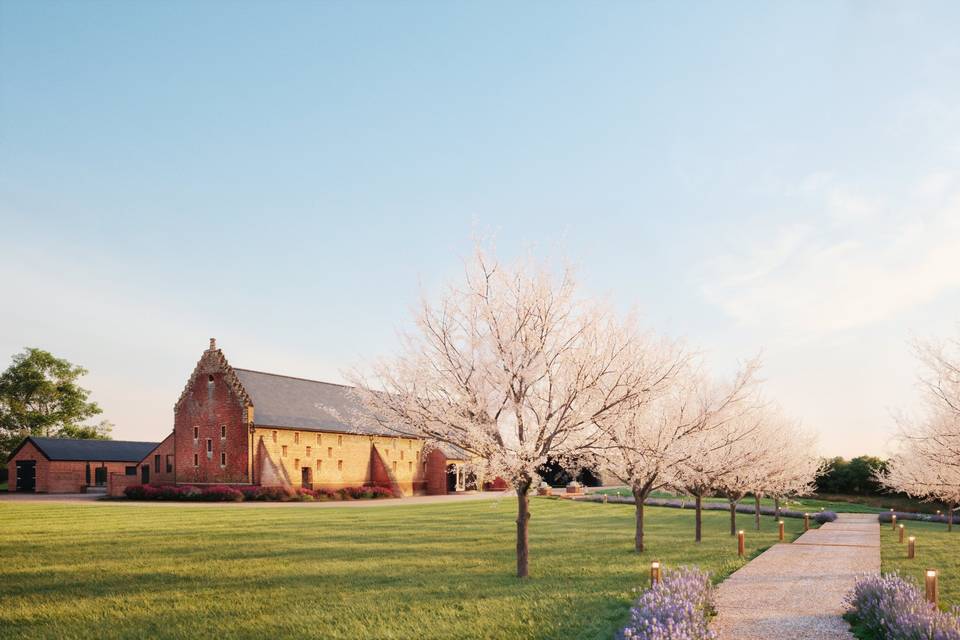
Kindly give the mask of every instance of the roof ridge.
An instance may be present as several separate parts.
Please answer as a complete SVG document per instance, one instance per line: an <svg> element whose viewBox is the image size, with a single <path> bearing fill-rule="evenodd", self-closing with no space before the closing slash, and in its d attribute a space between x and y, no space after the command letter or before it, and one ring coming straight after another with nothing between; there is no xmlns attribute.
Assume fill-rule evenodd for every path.
<svg viewBox="0 0 960 640"><path fill-rule="evenodd" d="M233 367L235 371L242 371L291 379L339 387L347 389L354 389L354 385L349 385L301 377L262 371L238 367Z"/></svg>

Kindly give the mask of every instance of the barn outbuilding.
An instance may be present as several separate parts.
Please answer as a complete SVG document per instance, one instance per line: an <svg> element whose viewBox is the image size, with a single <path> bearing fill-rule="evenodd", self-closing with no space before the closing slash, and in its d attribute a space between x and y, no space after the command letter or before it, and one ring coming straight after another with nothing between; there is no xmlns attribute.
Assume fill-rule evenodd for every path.
<svg viewBox="0 0 960 640"><path fill-rule="evenodd" d="M8 460L9 479L8 484L9 492L76 493L99 489L105 492L109 474L114 473L137 476L139 463L157 446L157 442L142 442L28 437L12 452Z"/></svg>

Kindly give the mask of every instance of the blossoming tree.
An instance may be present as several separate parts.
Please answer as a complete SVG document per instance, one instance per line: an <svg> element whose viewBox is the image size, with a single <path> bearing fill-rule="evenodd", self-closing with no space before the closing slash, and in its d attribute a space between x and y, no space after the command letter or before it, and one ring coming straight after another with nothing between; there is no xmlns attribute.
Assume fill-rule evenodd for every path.
<svg viewBox="0 0 960 640"><path fill-rule="evenodd" d="M449 286L435 302L423 300L416 316L416 329L404 338L401 354L375 364L371 376L352 376L371 419L398 433L424 438L430 443L453 445L468 453L479 476L501 478L512 486L517 495L516 544L517 576L526 577L529 571L528 523L530 518L529 495L539 468L550 459L571 465L597 436L595 425L604 415L654 392L660 369L629 366L648 345L643 335L601 306L579 298L569 271L554 279L545 266L527 260L510 267L499 263L480 250L467 262L463 282Z"/></svg>

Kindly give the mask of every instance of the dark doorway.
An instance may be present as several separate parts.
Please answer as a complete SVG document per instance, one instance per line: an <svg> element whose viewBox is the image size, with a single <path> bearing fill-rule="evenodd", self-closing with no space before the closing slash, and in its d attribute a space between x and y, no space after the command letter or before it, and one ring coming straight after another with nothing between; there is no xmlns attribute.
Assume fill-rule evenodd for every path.
<svg viewBox="0 0 960 640"><path fill-rule="evenodd" d="M16 461L16 491L32 492L35 491L36 479L36 461Z"/></svg>
<svg viewBox="0 0 960 640"><path fill-rule="evenodd" d="M85 468L85 482L86 486L91 484L91 468L89 463L86 463Z"/></svg>
<svg viewBox="0 0 960 640"><path fill-rule="evenodd" d="M302 467L301 476L301 483L303 488L312 489L312 467Z"/></svg>
<svg viewBox="0 0 960 640"><path fill-rule="evenodd" d="M149 465L141 465L141 484L149 484L150 480L150 469Z"/></svg>
<svg viewBox="0 0 960 640"><path fill-rule="evenodd" d="M95 482L96 486L105 486L107 482L107 467L96 467L95 470Z"/></svg>
<svg viewBox="0 0 960 640"><path fill-rule="evenodd" d="M450 493L456 492L457 488L458 480L458 474L456 465L447 465L447 492Z"/></svg>

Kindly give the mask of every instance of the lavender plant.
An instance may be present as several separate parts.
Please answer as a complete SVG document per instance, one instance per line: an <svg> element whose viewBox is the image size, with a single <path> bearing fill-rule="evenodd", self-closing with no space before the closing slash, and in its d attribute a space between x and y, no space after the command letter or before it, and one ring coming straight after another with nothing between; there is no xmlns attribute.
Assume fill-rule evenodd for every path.
<svg viewBox="0 0 960 640"><path fill-rule="evenodd" d="M718 636L708 628L709 619L713 612L713 589L708 574L697 569L681 567L675 570L667 571L660 583L642 593L632 608L630 623L618 634L618 638L630 640L713 640Z"/></svg>
<svg viewBox="0 0 960 640"><path fill-rule="evenodd" d="M960 608L955 607L949 612L941 611L926 601L915 583L894 573L884 575L868 575L858 579L853 590L846 598L854 622L861 631L870 636L890 640L960 640Z"/></svg>

